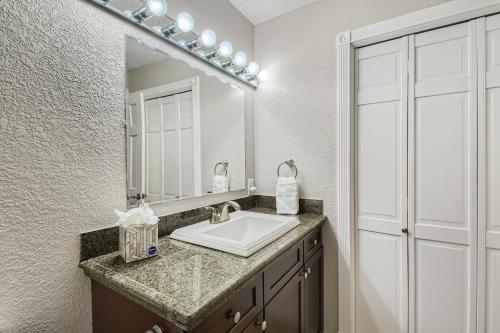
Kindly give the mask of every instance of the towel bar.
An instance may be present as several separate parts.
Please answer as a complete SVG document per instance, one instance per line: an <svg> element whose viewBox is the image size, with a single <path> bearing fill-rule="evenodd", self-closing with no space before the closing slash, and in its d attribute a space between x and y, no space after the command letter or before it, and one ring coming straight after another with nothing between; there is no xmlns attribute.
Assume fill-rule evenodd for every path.
<svg viewBox="0 0 500 333"><path fill-rule="evenodd" d="M220 165L222 165L224 169L225 175L226 176L227 176L229 163L227 160L224 160L224 161L216 163L215 167L214 168L214 175L217 175L217 167Z"/></svg>
<svg viewBox="0 0 500 333"><path fill-rule="evenodd" d="M292 159L289 159L279 164L277 170L277 174L279 178L280 176L280 168L284 165L286 164L289 167L295 170L295 178L297 177L298 173L298 169L295 163Z"/></svg>

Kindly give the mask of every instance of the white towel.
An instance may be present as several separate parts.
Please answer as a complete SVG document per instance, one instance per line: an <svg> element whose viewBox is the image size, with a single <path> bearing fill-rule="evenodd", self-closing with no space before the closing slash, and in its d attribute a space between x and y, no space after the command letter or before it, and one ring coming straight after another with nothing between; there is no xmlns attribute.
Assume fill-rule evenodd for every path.
<svg viewBox="0 0 500 333"><path fill-rule="evenodd" d="M299 210L299 188L297 180L293 177L278 177L276 188L276 202L277 214L297 214Z"/></svg>
<svg viewBox="0 0 500 333"><path fill-rule="evenodd" d="M215 193L223 193L228 192L229 188L229 184L228 177L224 175L214 175L212 183L212 192Z"/></svg>

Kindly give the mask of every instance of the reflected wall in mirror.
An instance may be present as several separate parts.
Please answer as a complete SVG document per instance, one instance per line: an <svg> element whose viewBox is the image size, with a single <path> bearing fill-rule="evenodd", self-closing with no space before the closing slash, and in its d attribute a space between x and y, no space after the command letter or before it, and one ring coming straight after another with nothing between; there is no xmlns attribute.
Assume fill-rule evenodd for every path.
<svg viewBox="0 0 500 333"><path fill-rule="evenodd" d="M196 197L211 194L245 189L245 158L244 91L224 82L162 52L147 46L133 38L126 37L127 99L126 117L127 121L127 183L128 207L136 206L144 198L145 202L154 203Z"/></svg>

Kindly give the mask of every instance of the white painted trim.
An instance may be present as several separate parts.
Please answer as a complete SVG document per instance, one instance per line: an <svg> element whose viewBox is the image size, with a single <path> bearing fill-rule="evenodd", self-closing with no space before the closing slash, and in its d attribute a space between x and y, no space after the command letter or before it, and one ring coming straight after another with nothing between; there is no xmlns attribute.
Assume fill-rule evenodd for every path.
<svg viewBox="0 0 500 333"><path fill-rule="evenodd" d="M350 31L338 35L337 40L337 89L337 208L337 226L339 278L339 332L354 332L355 320L354 313L355 287L354 260L354 223L351 223L353 216L353 197L352 156L351 152L353 148L352 141L352 126L353 122L352 113L354 97L353 85L353 64L354 50L351 44Z"/></svg>
<svg viewBox="0 0 500 333"><path fill-rule="evenodd" d="M477 285L477 332L486 332L486 327L485 323L486 317L486 235L486 193L487 189L486 182L486 159L487 155L486 148L486 144L487 140L486 135L486 95L487 91L486 84L486 60L484 55L486 51L486 22L485 18L478 18L477 40L479 53L478 62L478 129L478 152L478 182L477 186L478 192L478 218L477 222L478 226L478 260L477 264L478 268Z"/></svg>
<svg viewBox="0 0 500 333"><path fill-rule="evenodd" d="M415 158L416 154L415 147L415 124L416 120L415 99L415 70L408 70L408 100L413 102L408 103L408 129L407 133L408 137L407 145L408 143L407 157L408 161L407 189L407 215L408 231L410 235L415 235L415 213L416 207L415 202ZM416 281L415 266L416 250L415 237L408 237L408 299L415 299ZM415 36L409 36L408 51L408 69L415 69ZM415 316L413 315L416 311L416 306L415 302L409 302L408 307L408 321L409 333L415 333Z"/></svg>
<svg viewBox="0 0 500 333"><path fill-rule="evenodd" d="M337 222L339 289L339 333L355 333L355 283L354 257L353 209L352 156L352 139L353 132L352 115L354 95L353 85L354 81L353 65L354 55L354 48L404 36L500 12L500 0L456 0L374 24L338 34L337 39L337 171Z"/></svg>
<svg viewBox="0 0 500 333"><path fill-rule="evenodd" d="M358 47L367 45L432 29L492 14L500 11L500 0L455 0L421 10L405 15L393 18L377 23L355 29L351 31L351 42L354 47Z"/></svg>
<svg viewBox="0 0 500 333"><path fill-rule="evenodd" d="M193 126L194 130L193 134L194 152L194 157L195 173L194 177L195 189L195 196L202 196L202 175L201 168L202 170L201 159L201 133L200 98L200 89L199 76L192 77L192 91L193 113Z"/></svg>
<svg viewBox="0 0 500 333"><path fill-rule="evenodd" d="M478 116L478 47L477 43L478 33L478 20L469 22L469 29L470 65L469 94L470 98L469 103L469 111L471 115L469 128L470 134L470 139L469 173L471 179L469 179L470 193L469 192L471 202L469 214L470 227L469 242L470 263L469 272L469 299L469 314L470 318L469 327L469 332L475 332L478 323L477 316L478 277L477 279L478 265L478 169Z"/></svg>
<svg viewBox="0 0 500 333"><path fill-rule="evenodd" d="M146 169L146 139L145 141L146 133L146 128L145 107L144 102L145 100L143 92L139 92L140 109L141 125L141 130L140 135L142 136L141 141L141 194L146 193L146 175L145 177Z"/></svg>

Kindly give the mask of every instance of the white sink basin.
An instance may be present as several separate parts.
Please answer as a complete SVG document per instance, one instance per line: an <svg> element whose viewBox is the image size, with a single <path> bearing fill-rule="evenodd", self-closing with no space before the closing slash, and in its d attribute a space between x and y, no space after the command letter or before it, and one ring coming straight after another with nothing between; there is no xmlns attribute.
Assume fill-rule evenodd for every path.
<svg viewBox="0 0 500 333"><path fill-rule="evenodd" d="M175 230L170 236L173 239L179 240L195 244L242 256L247 257L254 253L299 225L300 223L295 217L279 216L243 211L238 211L230 214L231 220L218 224L211 224L206 221Z"/></svg>

